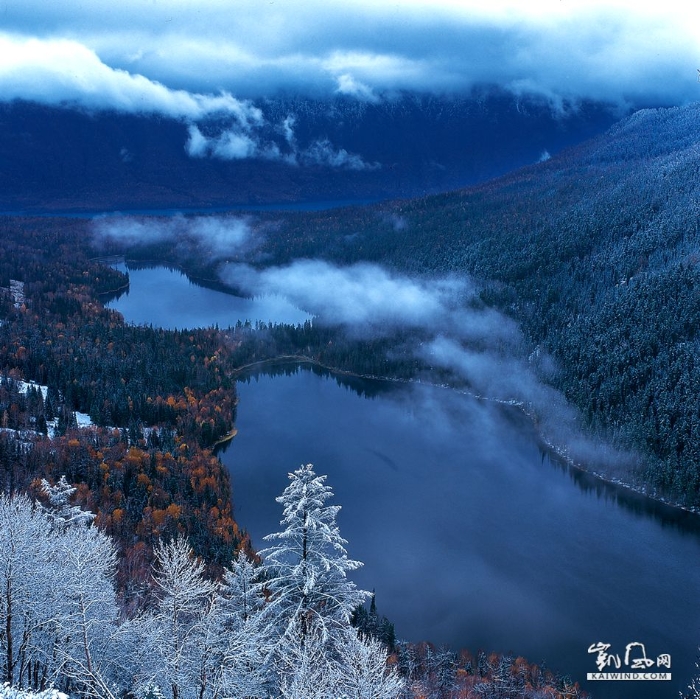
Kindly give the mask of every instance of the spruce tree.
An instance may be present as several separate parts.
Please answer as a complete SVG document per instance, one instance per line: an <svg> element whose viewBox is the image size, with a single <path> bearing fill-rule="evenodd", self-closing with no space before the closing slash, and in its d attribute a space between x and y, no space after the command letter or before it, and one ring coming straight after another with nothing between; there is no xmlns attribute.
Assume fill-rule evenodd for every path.
<svg viewBox="0 0 700 699"><path fill-rule="evenodd" d="M283 637L299 632L303 639L313 631L325 638L348 625L353 611L369 594L359 590L347 577L347 573L360 567L361 563L348 558L345 546L348 542L340 536L336 520L340 507L326 504L333 494L331 488L325 484L326 476L317 476L310 463L289 474L290 483L277 500L283 507L282 531L265 536L266 541L275 542L273 546L261 552L270 594L269 612L274 615L279 631Z"/></svg>

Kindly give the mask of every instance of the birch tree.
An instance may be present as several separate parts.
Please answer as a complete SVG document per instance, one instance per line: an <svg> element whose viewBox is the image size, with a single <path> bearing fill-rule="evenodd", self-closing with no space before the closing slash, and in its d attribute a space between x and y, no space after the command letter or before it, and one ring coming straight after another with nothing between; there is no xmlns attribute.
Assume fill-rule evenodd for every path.
<svg viewBox="0 0 700 699"><path fill-rule="evenodd" d="M178 538L168 543L161 543L155 547L156 567L154 578L160 599L155 614L143 617L140 621L144 640L144 665L141 670L142 685L151 682L168 691L172 699L193 699L205 696L208 678L201 673L202 665L203 641L207 635L206 627L211 622L212 603L216 585L204 577L204 564L196 558L188 542L183 538Z"/></svg>
<svg viewBox="0 0 700 699"><path fill-rule="evenodd" d="M59 672L85 695L113 699L123 689L124 671L129 659L119 650L125 630L119 628L118 609L114 584L117 561L117 553L112 539L96 528L83 524L87 520L78 517L67 520L73 522L59 535L55 554L62 570L60 587L62 599L55 621L61 638L55 653L60 662Z"/></svg>

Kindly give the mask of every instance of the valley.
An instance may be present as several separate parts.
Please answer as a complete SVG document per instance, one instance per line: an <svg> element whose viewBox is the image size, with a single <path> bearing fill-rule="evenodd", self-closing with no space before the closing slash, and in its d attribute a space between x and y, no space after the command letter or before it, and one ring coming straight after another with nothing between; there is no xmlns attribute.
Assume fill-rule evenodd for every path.
<svg viewBox="0 0 700 699"><path fill-rule="evenodd" d="M155 538L185 531L214 574L241 548L253 552L274 524L273 498L286 472L309 460L331 476L348 517L345 532L366 566L357 581L376 590L381 609L410 640L520 654L583 678L594 664L587 648L603 637L618 648L643 635L651 652L672 654L677 678L693 673L697 544L697 518L577 471L568 462L692 511L698 503L693 350L697 325L694 220L682 207L694 212L696 151L682 129L696 113L690 108L636 115L596 141L488 184L431 197L320 211L258 211L147 217L2 219L5 247L0 355L8 384L1 464L6 489L36 488L37 478L67 473L78 485L78 502L98 512L96 523L122 544L118 583L130 614L150 604L148 575ZM53 441L37 430L22 433L28 447L20 448L14 429L45 417L46 401L31 406L15 395L14 379L49 385L61 428ZM646 185L635 167L620 169L620 151L634 160L644 142ZM71 416L76 410L90 415L97 428L80 431ZM615 689L581 681L597 697L618 696ZM235 431L235 438L216 457L212 448ZM127 260L116 267L99 262L106 254ZM656 687L645 685L635 696L659 696ZM449 574L424 576L448 560ZM294 364L294 357L317 364L313 371ZM665 571L643 585L644 570ZM208 284L196 287L177 268ZM568 461L560 461L546 444L555 445ZM265 367L265 373L240 372L247 366Z"/></svg>

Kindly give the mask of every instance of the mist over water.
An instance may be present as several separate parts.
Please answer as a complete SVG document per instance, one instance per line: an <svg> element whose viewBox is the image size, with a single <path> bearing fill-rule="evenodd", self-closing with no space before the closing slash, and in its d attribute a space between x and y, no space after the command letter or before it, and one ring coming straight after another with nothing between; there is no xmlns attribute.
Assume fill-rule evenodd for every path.
<svg viewBox="0 0 700 699"><path fill-rule="evenodd" d="M297 260L286 266L258 269L239 263L224 265L221 275L223 281L252 294L282 295L295 305L313 314L316 323L337 327L352 338L366 339L409 330L426 339L415 347L414 353L429 369L440 368L456 385L467 385L471 393L524 406L537 418L541 432L575 461L594 465L610 474L629 476L636 462L633 455L611 447L599 438L591 439L581 427L578 414L561 393L542 379L556 371L553 362L541 348L529 348L516 322L496 309L486 306L479 297L479 286L465 274L442 276L409 276L376 264L365 263L343 266L316 259Z"/></svg>
<svg viewBox="0 0 700 699"><path fill-rule="evenodd" d="M676 698L692 676L700 630L700 608L696 603L700 582L700 526L697 518L650 502L549 460L528 417L518 408L419 383L372 382L290 369L287 376L258 376L239 383L238 435L221 457L231 472L236 519L260 547L264 535L278 529L281 511L275 500L287 484L287 473L308 461L328 476L342 510L338 521L351 557L366 563L353 577L362 588L376 589L379 611L394 621L399 637L461 647L512 652L582 680L597 668L588 646L603 641L623 657L627 643L643 642L650 658L667 652L672 658L672 682L582 682L596 697L615 699ZM426 330L430 318L436 319L435 337L423 349L439 365L453 367L484 391L550 402L550 418L559 417L575 438L576 422L555 392L543 385L519 350L517 329L511 322L490 338L487 331L499 318L491 311L462 305L472 290L465 281L407 279L378 268L347 269L296 265L279 274L313 270L323 274L288 279L293 301L339 321L347 308L347 328L374 331L369 324L353 320L352 301L375 303L387 326L392 320ZM128 321L174 328L209 324L207 313L217 309L233 320L240 298L192 285L181 273L160 269L131 270L131 292L117 301ZM313 307L325 279L332 280L324 308ZM372 276L394 295L374 295L366 280ZM393 316L387 311L398 296L405 305ZM467 333L455 317L474 322ZM257 291L276 291L270 283Z"/></svg>
<svg viewBox="0 0 700 699"><path fill-rule="evenodd" d="M260 547L263 535L278 530L282 511L274 499L287 484L287 473L310 461L335 490L334 503L344 506L338 519L350 556L366 563L352 578L363 588L376 589L378 609L395 623L398 637L476 649L510 651L582 679L597 666L587 647L602 640L624 655L627 642L644 642L650 657L670 652L674 679L670 682L591 682L586 686L597 698L675 697L691 675L700 631L700 608L695 602L700 583L700 538L698 526L684 526L659 510L640 511L619 492L581 488L569 469L555 466L542 452L531 424L520 411L441 389L418 385L388 385L386 393L372 383L373 399L362 398L334 378L301 370L289 376L259 376L239 384L238 435L222 457L231 472L236 518Z"/></svg>

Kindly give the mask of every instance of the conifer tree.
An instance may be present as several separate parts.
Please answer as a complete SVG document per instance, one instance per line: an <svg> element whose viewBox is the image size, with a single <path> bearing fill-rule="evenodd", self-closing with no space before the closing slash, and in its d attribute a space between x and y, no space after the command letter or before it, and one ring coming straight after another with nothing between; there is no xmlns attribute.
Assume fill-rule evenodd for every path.
<svg viewBox="0 0 700 699"><path fill-rule="evenodd" d="M353 609L364 600L368 593L358 590L353 582L347 578L347 573L360 567L362 563L348 558L345 546L348 542L340 536L336 520L340 507L325 503L333 494L331 488L325 484L326 476L317 476L310 463L289 474L290 483L277 500L283 507L282 531L264 537L275 544L261 552L268 580L267 588L270 593L269 613L273 614L282 638L298 631L303 639L313 631L324 639L348 625Z"/></svg>
<svg viewBox="0 0 700 699"><path fill-rule="evenodd" d="M57 483L53 486L45 479L41 480L42 490L48 498L49 504L47 511L50 517L58 527L65 527L71 525L87 525L93 521L95 517L93 513L81 509L80 507L70 504L70 499L77 489L68 483L64 475L62 475Z"/></svg>
<svg viewBox="0 0 700 699"><path fill-rule="evenodd" d="M225 570L215 600L214 644L210 662L221 694L227 697L265 697L269 696L270 670L268 660L272 649L270 641L272 634L265 630L265 616L262 611L265 602L259 568L241 550L233 560L230 568Z"/></svg>

